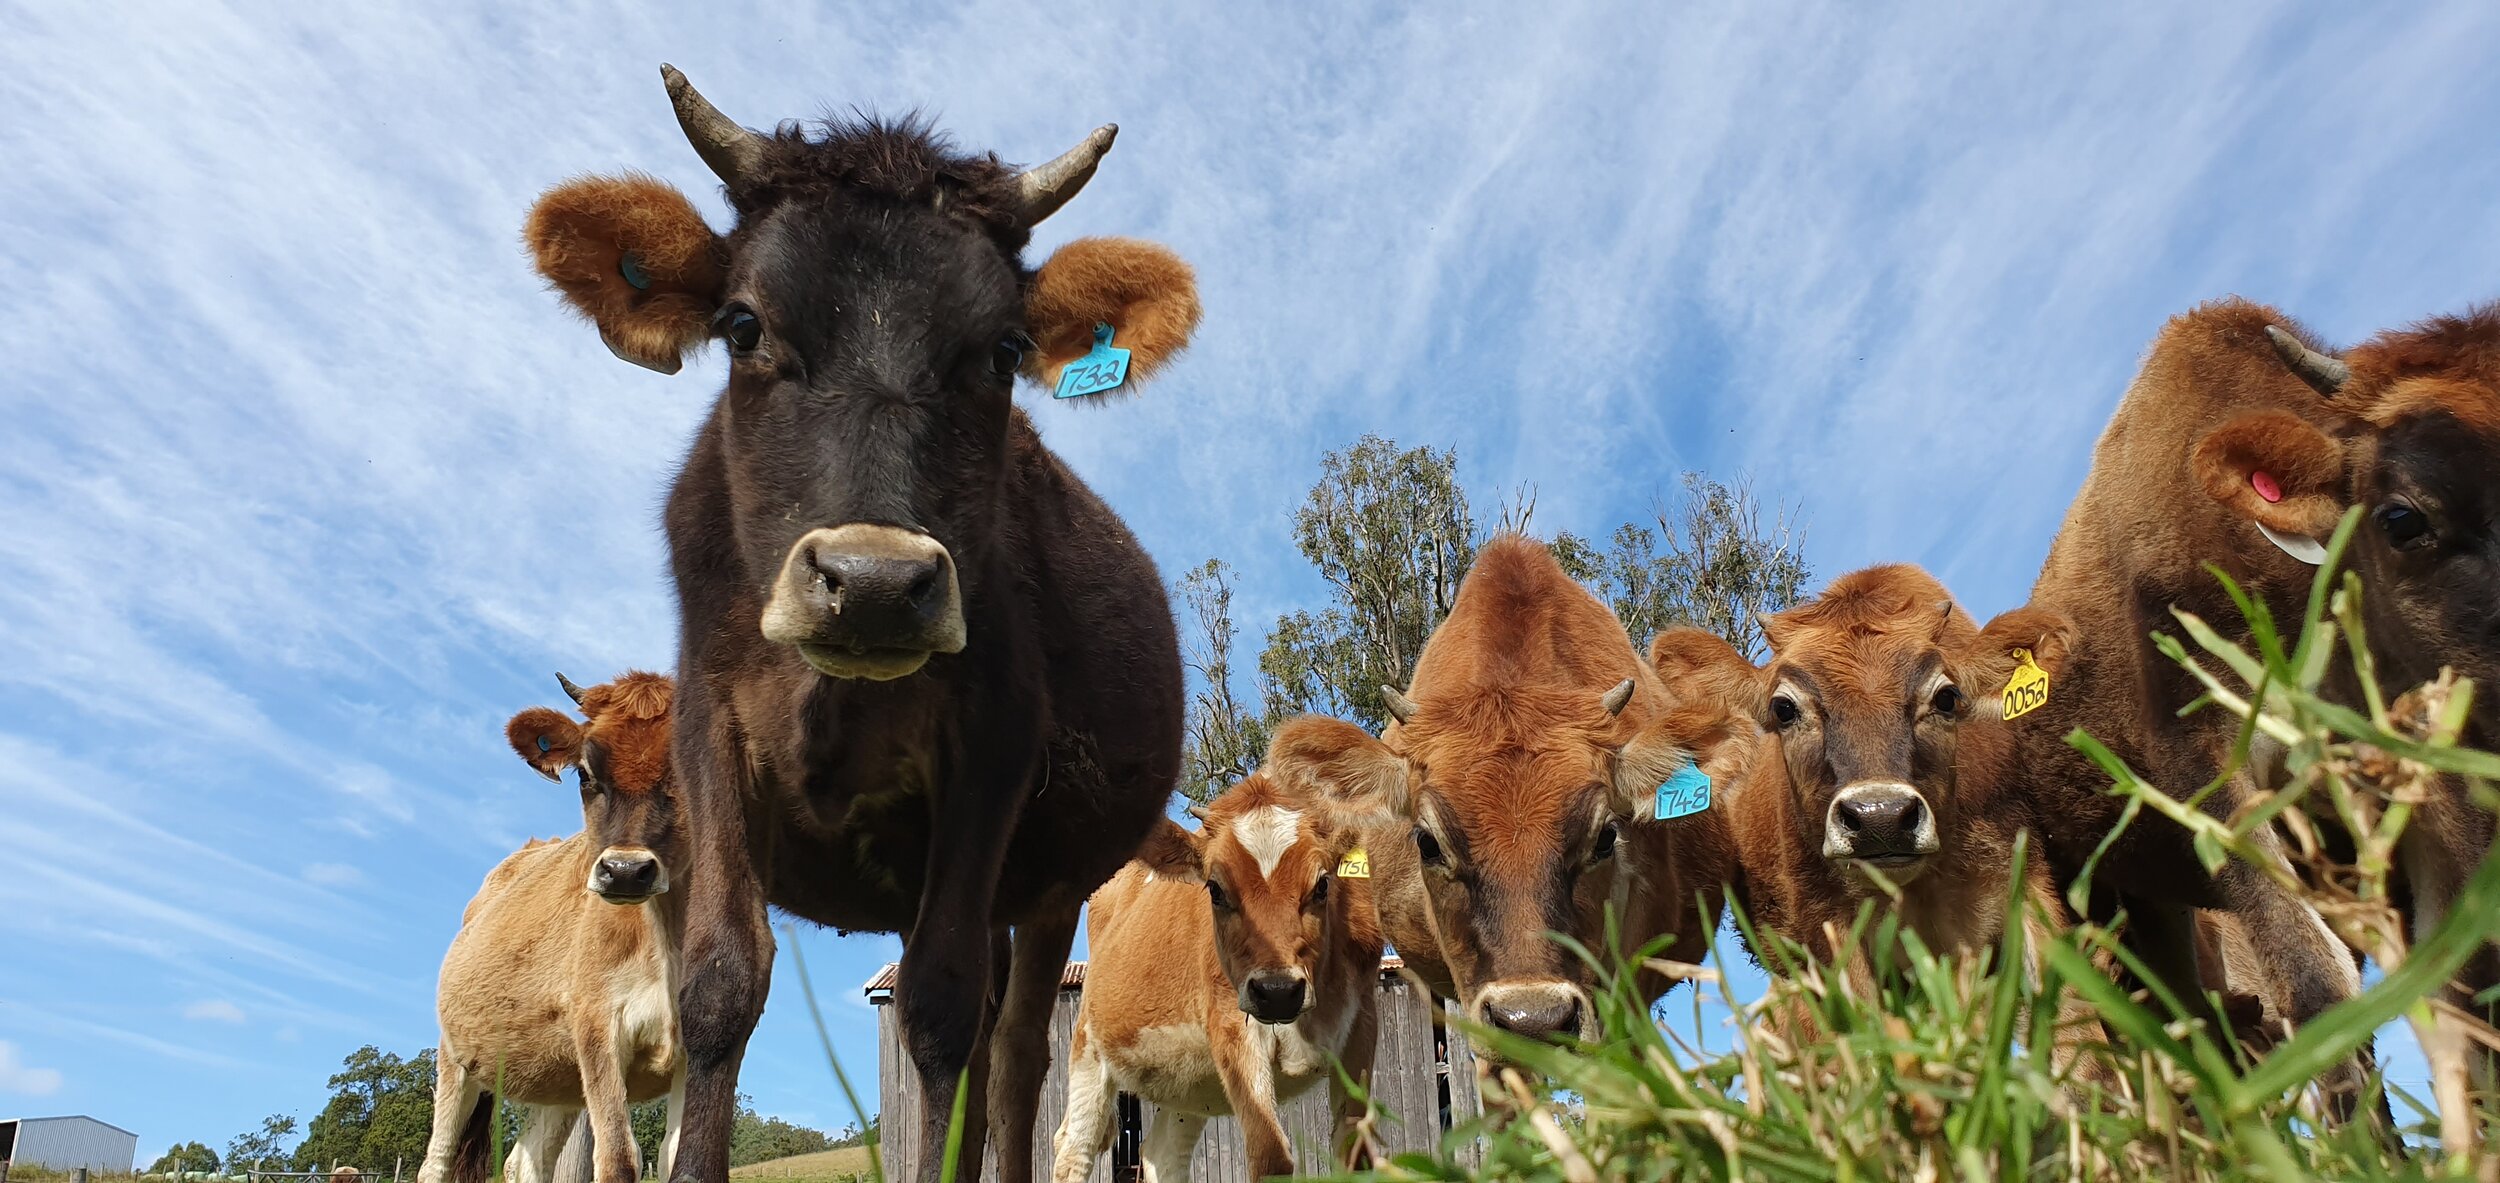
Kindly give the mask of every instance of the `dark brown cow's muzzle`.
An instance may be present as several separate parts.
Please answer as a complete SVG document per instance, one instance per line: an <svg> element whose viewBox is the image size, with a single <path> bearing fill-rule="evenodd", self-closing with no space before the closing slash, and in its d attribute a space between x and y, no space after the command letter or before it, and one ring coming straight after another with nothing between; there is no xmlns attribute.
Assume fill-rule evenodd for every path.
<svg viewBox="0 0 2500 1183"><path fill-rule="evenodd" d="M932 654L961 652L967 640L960 593L951 553L929 535L890 526L849 524L810 531L791 548L761 619L762 632L768 640L794 646L811 666L830 677L888 680L916 673Z"/></svg>
<svg viewBox="0 0 2500 1183"><path fill-rule="evenodd" d="M623 905L639 904L668 891L669 884L665 866L651 850L635 847L611 847L602 851L593 865L586 886L589 891L612 903Z"/></svg>
<svg viewBox="0 0 2500 1183"><path fill-rule="evenodd" d="M1836 794L1827 812L1823 852L1827 860L1876 866L1896 882L1906 882L1941 845L1934 812L1917 788L1902 782L1880 781L1852 784Z"/></svg>

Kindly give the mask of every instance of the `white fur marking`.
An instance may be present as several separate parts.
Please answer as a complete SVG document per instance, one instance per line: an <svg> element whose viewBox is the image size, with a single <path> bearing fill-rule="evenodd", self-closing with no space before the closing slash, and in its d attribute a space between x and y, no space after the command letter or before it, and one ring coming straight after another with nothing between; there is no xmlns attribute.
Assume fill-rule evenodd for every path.
<svg viewBox="0 0 2500 1183"><path fill-rule="evenodd" d="M1298 838L1298 823L1302 812L1277 806L1267 806L1251 812L1234 822L1234 836L1258 863L1262 879L1272 875L1277 864Z"/></svg>

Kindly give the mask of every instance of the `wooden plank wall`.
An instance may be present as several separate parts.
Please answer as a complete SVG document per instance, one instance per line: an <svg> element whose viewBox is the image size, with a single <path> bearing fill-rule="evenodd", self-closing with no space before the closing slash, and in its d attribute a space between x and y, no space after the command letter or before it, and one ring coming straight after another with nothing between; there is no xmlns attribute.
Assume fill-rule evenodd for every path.
<svg viewBox="0 0 2500 1183"><path fill-rule="evenodd" d="M1404 978L1385 974L1381 983L1379 1042L1375 1057L1373 1100L1380 1111L1375 1138L1389 1154L1435 1148L1447 1129L1480 1116L1473 1057L1462 1038L1447 1038L1449 1064L1440 1062L1439 1002ZM919 1086L902 1047L892 1005L878 1005L882 1147L889 1179L917 1178L916 1133L920 1119ZM1067 1108L1066 1063L1081 994L1074 989L1060 994L1050 1024L1051 1066L1043 1088L1032 1147L1038 1175L1047 1177L1052 1161L1052 1141ZM1320 1082L1286 1104L1282 1116L1302 1173L1332 1173L1332 1119L1326 1082ZM1200 1183L1248 1183L1246 1152L1238 1123L1224 1116L1208 1123L1192 1159L1192 1178ZM1106 1152L1094 1165L1087 1183L1131 1183L1112 1176L1114 1153ZM1139 1130L1150 1128L1155 1107L1139 1102ZM997 1183L996 1162L984 1162L982 1183Z"/></svg>

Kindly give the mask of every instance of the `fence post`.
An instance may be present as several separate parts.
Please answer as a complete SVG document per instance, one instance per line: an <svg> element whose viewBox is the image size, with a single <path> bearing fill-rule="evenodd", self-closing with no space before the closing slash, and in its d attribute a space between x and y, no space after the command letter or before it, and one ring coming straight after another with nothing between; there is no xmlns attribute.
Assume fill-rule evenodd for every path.
<svg viewBox="0 0 2500 1183"><path fill-rule="evenodd" d="M82 1166L74 1169L72 1173L72 1183L88 1183L89 1177L89 1169Z"/></svg>

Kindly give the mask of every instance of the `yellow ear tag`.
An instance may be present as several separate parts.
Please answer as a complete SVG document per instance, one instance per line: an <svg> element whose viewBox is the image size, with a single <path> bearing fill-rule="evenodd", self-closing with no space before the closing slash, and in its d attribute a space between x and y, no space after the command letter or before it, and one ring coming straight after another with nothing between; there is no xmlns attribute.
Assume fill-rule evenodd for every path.
<svg viewBox="0 0 2500 1183"><path fill-rule="evenodd" d="M2002 693L2003 719L2013 720L2044 705L2049 699L2049 675L2036 663L2031 650L2018 648L2012 651L2019 664Z"/></svg>
<svg viewBox="0 0 2500 1183"><path fill-rule="evenodd" d="M1356 879L1367 879L1371 877L1370 865L1368 855L1364 848L1357 846L1347 852L1336 870L1336 875L1341 878Z"/></svg>

